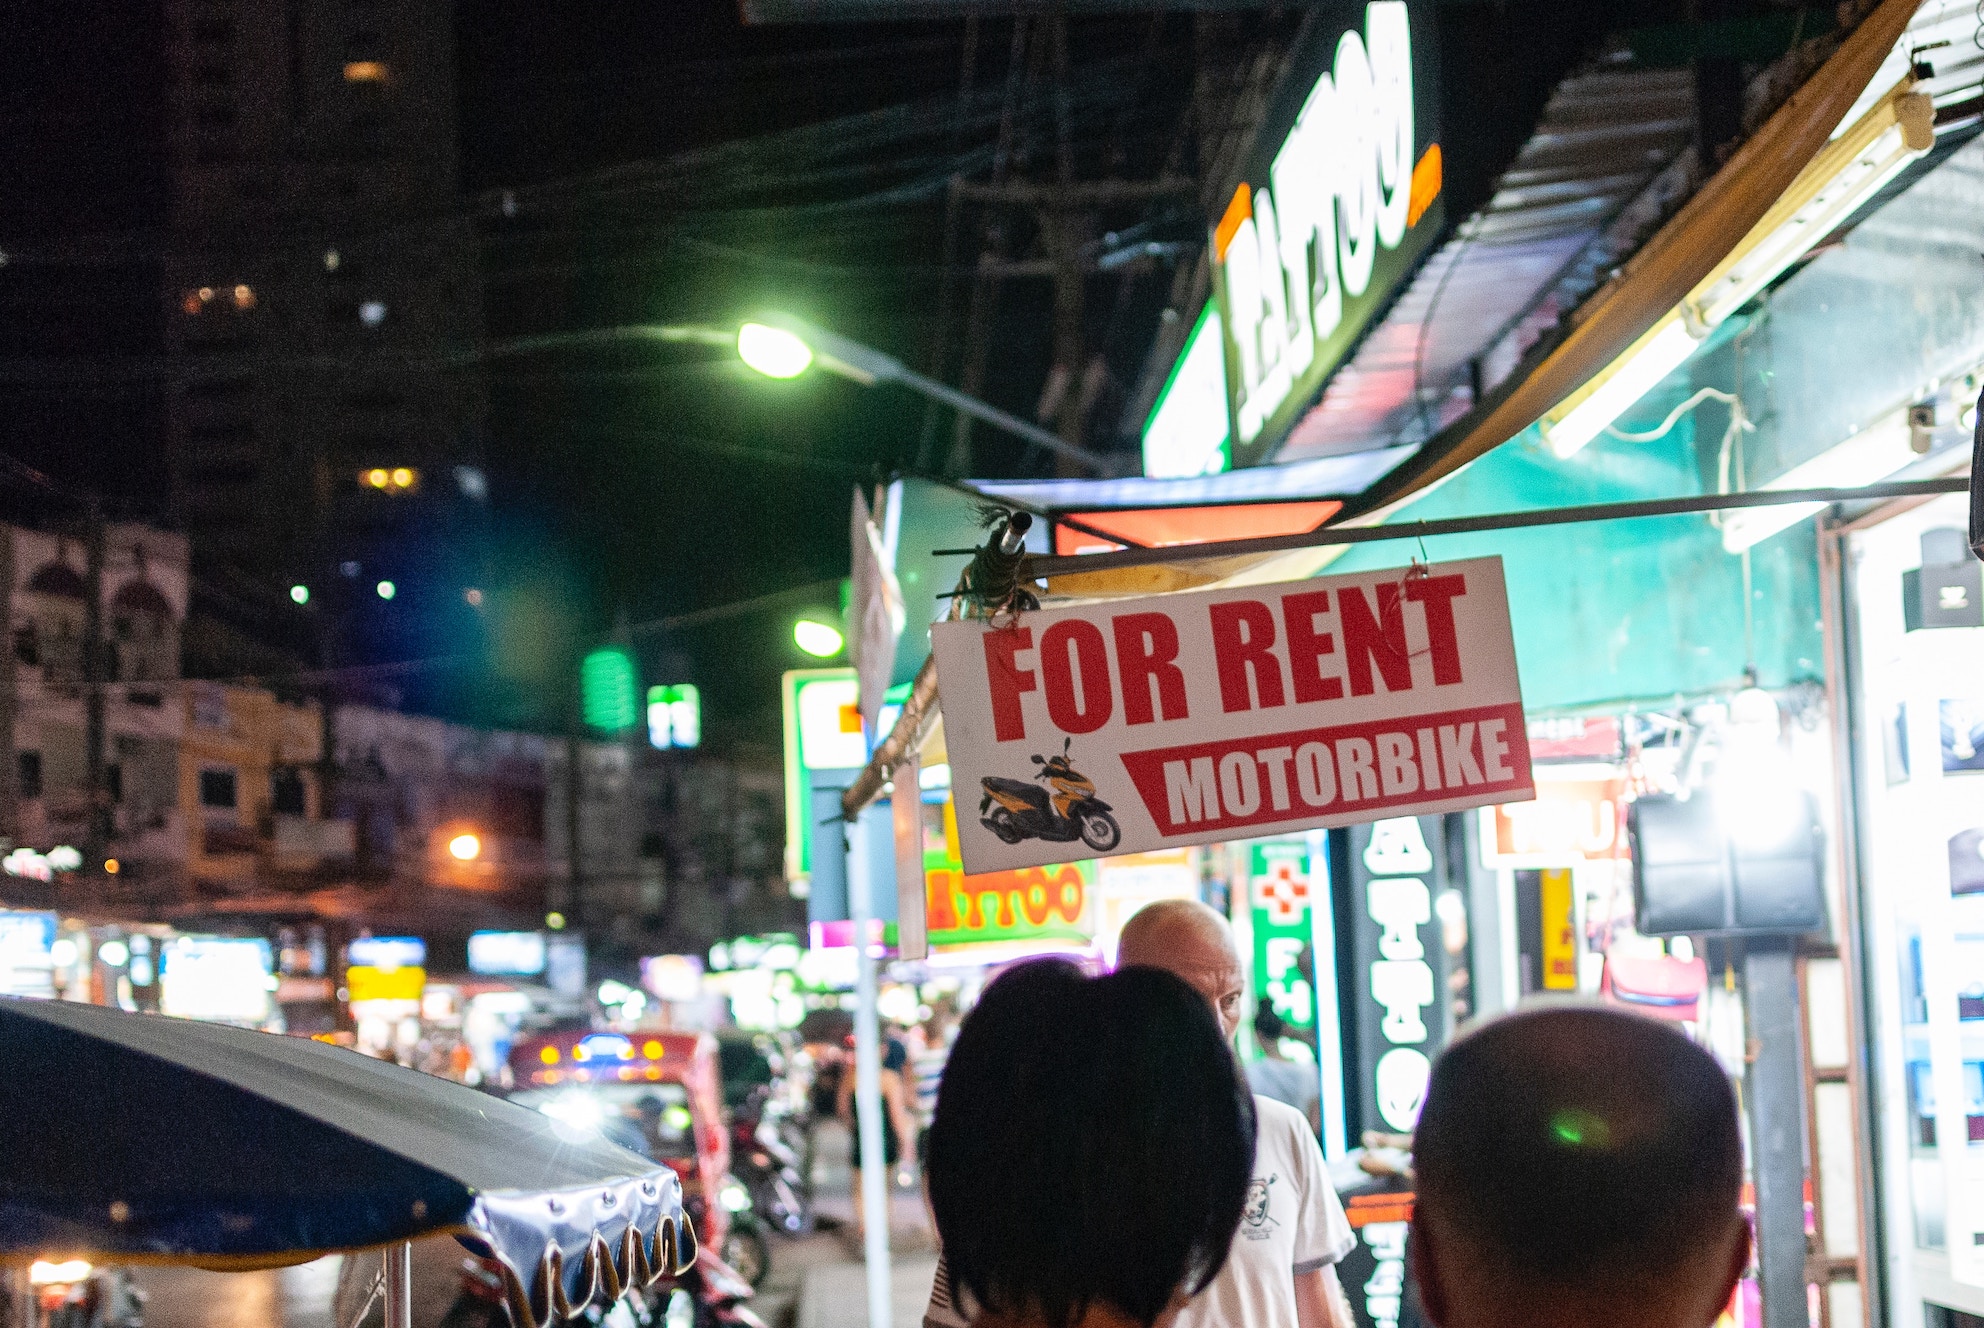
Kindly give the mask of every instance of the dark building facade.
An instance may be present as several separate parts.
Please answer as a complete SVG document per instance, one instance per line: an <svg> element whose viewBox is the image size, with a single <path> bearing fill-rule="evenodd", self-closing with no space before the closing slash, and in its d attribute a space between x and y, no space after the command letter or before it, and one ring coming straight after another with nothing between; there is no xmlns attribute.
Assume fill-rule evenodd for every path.
<svg viewBox="0 0 1984 1328"><path fill-rule="evenodd" d="M473 583L473 546L487 487L479 467L485 397L472 359L482 320L473 230L457 196L451 7L436 0L396 4L357 0L167 0L172 222L163 293L171 374L167 405L172 517L191 537L196 564L279 608L291 585L304 587L314 608L346 606L342 635L363 641L370 616L393 611L390 601L436 577L455 600Z"/></svg>

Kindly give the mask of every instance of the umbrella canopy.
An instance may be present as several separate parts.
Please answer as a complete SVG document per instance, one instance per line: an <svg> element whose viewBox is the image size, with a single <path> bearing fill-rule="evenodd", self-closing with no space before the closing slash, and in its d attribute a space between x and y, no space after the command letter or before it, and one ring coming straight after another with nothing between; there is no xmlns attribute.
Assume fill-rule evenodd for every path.
<svg viewBox="0 0 1984 1328"><path fill-rule="evenodd" d="M672 1170L545 1116L456 1084L315 1041L77 1004L0 998L0 1201L0 1259L85 1257L109 1263L160 1262L229 1269L276 1266L444 1231L501 1262L519 1324L540 1323L689 1267L696 1239L682 1211L680 1185Z"/></svg>

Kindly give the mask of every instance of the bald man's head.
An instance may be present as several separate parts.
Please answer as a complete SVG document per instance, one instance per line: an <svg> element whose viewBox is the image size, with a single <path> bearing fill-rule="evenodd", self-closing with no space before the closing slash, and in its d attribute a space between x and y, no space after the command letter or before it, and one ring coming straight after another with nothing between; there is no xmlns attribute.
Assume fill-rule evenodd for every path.
<svg viewBox="0 0 1984 1328"><path fill-rule="evenodd" d="M1244 1001L1244 982L1237 949L1229 923L1217 911L1196 900L1170 899L1150 903L1129 918L1118 939L1117 967L1155 967L1171 972L1193 986L1212 1006L1228 1039L1239 1027Z"/></svg>
<svg viewBox="0 0 1984 1328"><path fill-rule="evenodd" d="M1746 1230L1738 1211L1743 1162L1734 1096L1727 1077L1712 1057L1672 1026L1636 1015L1596 1007L1560 1007L1521 1013L1488 1024L1449 1047L1434 1068L1414 1142L1421 1291L1430 1315L1443 1328L1536 1322L1539 1307L1548 1304L1558 1322L1702 1328L1716 1318L1747 1256Z"/></svg>

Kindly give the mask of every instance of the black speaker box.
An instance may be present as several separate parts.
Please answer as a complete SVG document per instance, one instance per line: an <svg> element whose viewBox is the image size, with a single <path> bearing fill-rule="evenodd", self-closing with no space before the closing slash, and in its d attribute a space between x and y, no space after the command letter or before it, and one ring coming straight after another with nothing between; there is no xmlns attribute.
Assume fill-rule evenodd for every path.
<svg viewBox="0 0 1984 1328"><path fill-rule="evenodd" d="M1632 848L1636 927L1643 935L1784 935L1819 931L1825 927L1823 836L1811 794L1796 794L1795 814L1780 820L1745 819L1705 792L1686 800L1660 795L1644 797L1631 804L1628 820Z"/></svg>

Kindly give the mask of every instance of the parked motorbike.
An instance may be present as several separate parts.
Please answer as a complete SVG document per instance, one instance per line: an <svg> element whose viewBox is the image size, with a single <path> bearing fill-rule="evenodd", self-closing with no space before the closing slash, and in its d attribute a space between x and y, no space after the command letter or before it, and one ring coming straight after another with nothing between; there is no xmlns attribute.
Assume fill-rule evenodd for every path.
<svg viewBox="0 0 1984 1328"><path fill-rule="evenodd" d="M592 1325L596 1328L767 1328L761 1319L743 1303L754 1295L752 1285L708 1248L699 1248L694 1266L677 1278L648 1289L632 1291L609 1308L591 1304L574 1322ZM454 1303L442 1319L440 1328L510 1328L501 1275L492 1261L469 1256L463 1260L460 1290Z"/></svg>
<svg viewBox="0 0 1984 1328"><path fill-rule="evenodd" d="M800 1154L784 1137L775 1113L770 1110L761 1091L740 1107L732 1119L732 1173L747 1188L754 1213L766 1223L791 1235L810 1230L813 1224L811 1200Z"/></svg>
<svg viewBox="0 0 1984 1328"><path fill-rule="evenodd" d="M1072 739L1064 739L1064 753L1050 757L1032 756L1033 763L1042 767L1033 781L1046 780L1054 787L1052 793L1033 782L988 775L982 778L981 823L1008 845L1032 838L1065 843L1079 838L1096 853L1107 853L1121 841L1121 830L1111 813L1114 808L1097 797L1095 784L1072 767L1069 751Z"/></svg>
<svg viewBox="0 0 1984 1328"><path fill-rule="evenodd" d="M761 1284L770 1269L772 1256L764 1224L750 1206L750 1196L739 1181L732 1177L726 1180L723 1197L726 1203L738 1205L730 1208L730 1220L722 1242L721 1261L753 1288Z"/></svg>

